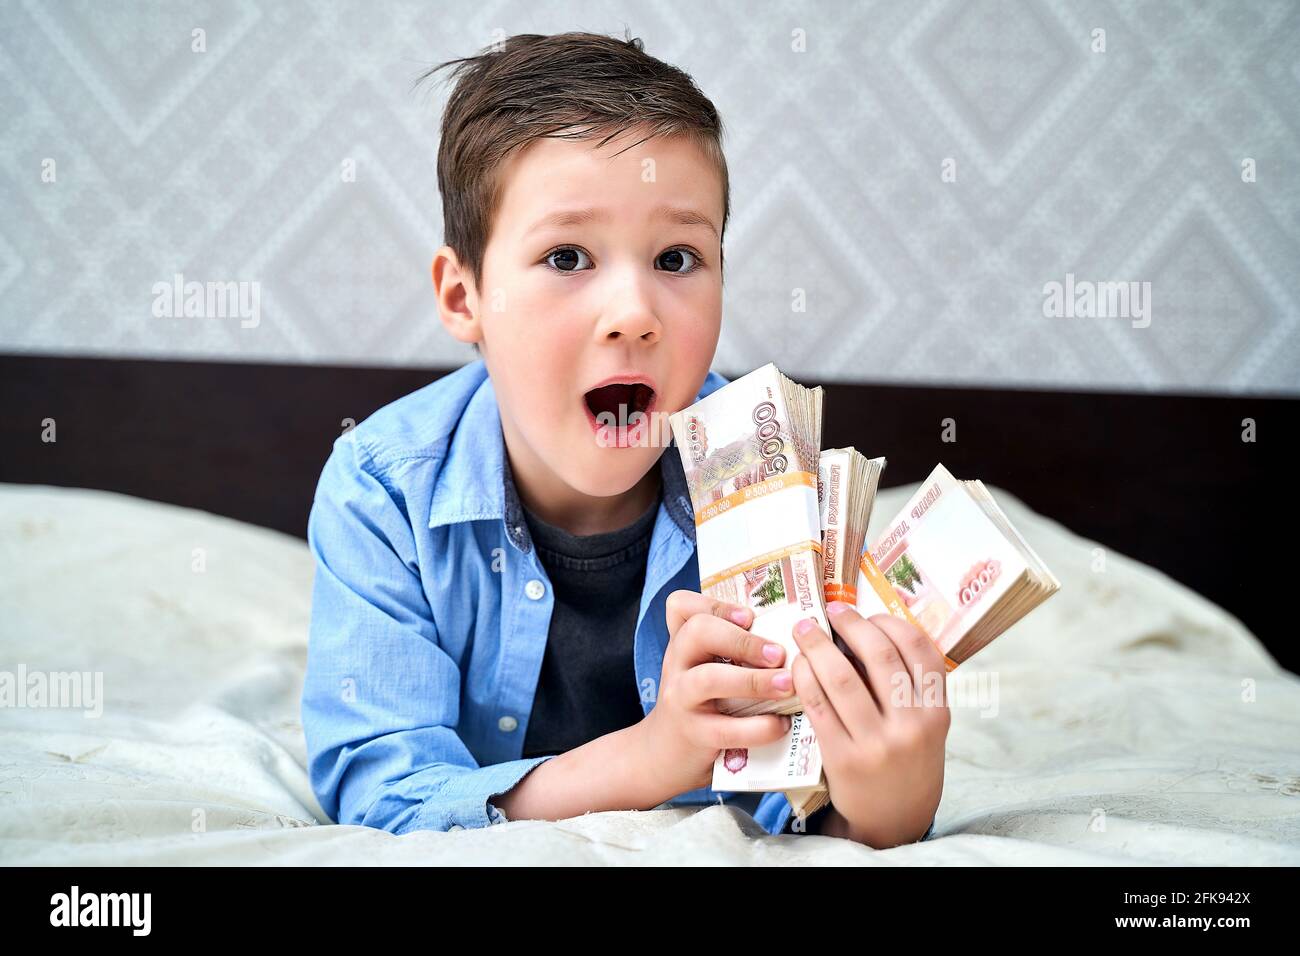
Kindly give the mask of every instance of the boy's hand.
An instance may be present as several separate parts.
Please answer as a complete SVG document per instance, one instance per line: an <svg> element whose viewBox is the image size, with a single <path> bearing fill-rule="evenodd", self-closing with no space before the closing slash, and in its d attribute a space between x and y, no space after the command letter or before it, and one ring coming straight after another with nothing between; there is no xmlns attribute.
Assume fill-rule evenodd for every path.
<svg viewBox="0 0 1300 956"><path fill-rule="evenodd" d="M801 652L792 665L796 690L819 739L833 809L819 832L844 837L881 849L921 839L933 819L942 793L946 739L951 719L944 682L945 669L941 654L927 635L909 623L884 613L865 619L850 605L832 601L827 608L833 630L842 638L858 661L853 663L821 628L811 621L801 635L797 623L794 638Z"/></svg>
<svg viewBox="0 0 1300 956"><path fill-rule="evenodd" d="M714 762L720 750L736 747L754 747L774 741L789 732L790 717L777 715L735 717L718 712L714 700L731 697L779 699L793 695L793 679L785 690L776 685L775 679L790 672L781 668L785 649L748 632L754 613L748 608L715 600L700 593L684 589L672 592L665 603L670 640L665 652L655 707L638 725L652 774L673 788L673 795L711 785ZM764 647L776 647L774 659L764 656Z"/></svg>

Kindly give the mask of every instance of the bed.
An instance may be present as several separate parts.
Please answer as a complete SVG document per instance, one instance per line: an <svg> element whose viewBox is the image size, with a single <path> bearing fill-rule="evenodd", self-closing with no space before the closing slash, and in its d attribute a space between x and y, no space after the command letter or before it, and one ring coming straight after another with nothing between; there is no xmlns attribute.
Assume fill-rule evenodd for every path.
<svg viewBox="0 0 1300 956"><path fill-rule="evenodd" d="M305 541L212 514L103 491L0 483L0 672L103 674L98 706L0 708L0 863L8 865L406 864L999 865L1300 865L1300 678L1279 667L1257 638L1231 615L1161 573L1071 532L996 486L990 491L1063 583L1061 592L950 677L954 699L943 796L933 840L880 851L831 837L767 834L740 807L722 806L591 813L563 821L518 821L476 830L395 835L369 828L335 825L323 815L308 782L300 714L313 567ZM917 487L906 485L880 491L872 533Z"/></svg>

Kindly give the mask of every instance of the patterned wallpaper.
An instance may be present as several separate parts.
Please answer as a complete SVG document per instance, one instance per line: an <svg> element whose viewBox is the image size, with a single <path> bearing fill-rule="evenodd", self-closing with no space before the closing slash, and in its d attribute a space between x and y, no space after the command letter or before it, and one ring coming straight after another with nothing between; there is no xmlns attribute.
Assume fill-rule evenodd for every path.
<svg viewBox="0 0 1300 956"><path fill-rule="evenodd" d="M722 112L733 185L723 333L714 367L735 374L771 360L805 381L849 380L1188 391L1300 393L1300 1L1076 2L1072 0L770 3L422 2L121 2L0 0L0 351L366 364L460 365L474 356L440 328L427 264L443 237L434 170L444 85L412 94L411 82L427 64L475 52L503 34L581 29L643 37L648 51L689 71ZM214 315L170 315L155 287L176 277L239 289Z"/></svg>

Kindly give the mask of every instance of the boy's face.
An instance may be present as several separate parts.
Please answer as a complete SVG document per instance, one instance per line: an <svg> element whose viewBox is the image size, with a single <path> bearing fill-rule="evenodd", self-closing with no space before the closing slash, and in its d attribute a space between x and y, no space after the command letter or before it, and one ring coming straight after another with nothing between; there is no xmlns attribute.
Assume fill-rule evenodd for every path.
<svg viewBox="0 0 1300 956"><path fill-rule="evenodd" d="M499 402L504 435L525 503L543 508L542 517L585 533L631 523L657 488L657 474L650 473L671 436L665 416L691 403L708 373L720 333L722 298L720 261L723 202L720 175L698 147L682 137L653 138L613 155L642 134L616 138L597 150L595 140L540 139L516 154L502 169L503 193L485 252L482 289L467 292L465 307L475 315L467 341L478 341ZM596 388L606 382L642 381L644 388ZM617 427L602 430L600 412L613 413Z"/></svg>

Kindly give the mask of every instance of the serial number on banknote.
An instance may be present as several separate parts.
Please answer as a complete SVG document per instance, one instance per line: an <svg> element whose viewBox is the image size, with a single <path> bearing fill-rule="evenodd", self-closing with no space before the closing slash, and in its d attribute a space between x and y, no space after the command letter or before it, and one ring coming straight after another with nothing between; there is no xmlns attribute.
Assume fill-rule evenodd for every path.
<svg viewBox="0 0 1300 956"><path fill-rule="evenodd" d="M711 504L701 509L700 514L700 521L714 517L719 514L729 510L733 507L733 503L726 500L722 500Z"/></svg>

